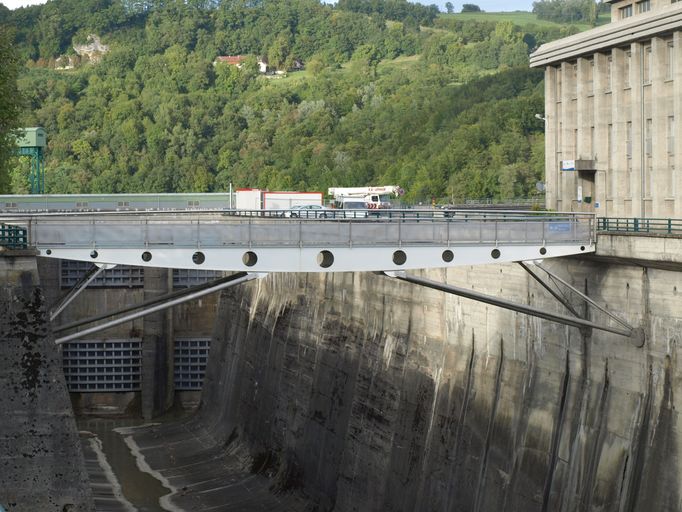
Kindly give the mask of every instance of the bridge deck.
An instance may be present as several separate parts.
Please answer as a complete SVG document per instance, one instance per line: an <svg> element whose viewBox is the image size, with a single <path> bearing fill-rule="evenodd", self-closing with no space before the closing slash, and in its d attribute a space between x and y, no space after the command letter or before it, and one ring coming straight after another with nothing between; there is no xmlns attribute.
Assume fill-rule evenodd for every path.
<svg viewBox="0 0 682 512"><path fill-rule="evenodd" d="M556 214L552 213L448 211L446 216L443 212L431 210L392 210L364 218L293 218L267 217L271 212L254 211L204 212L120 212L69 214L40 214L2 218L5 224L27 226L29 245L36 248L41 256L114 264L223 270L327 272L332 271L369 271L440 267L489 263L495 261L515 261L562 256L594 251L595 218L588 214Z"/></svg>

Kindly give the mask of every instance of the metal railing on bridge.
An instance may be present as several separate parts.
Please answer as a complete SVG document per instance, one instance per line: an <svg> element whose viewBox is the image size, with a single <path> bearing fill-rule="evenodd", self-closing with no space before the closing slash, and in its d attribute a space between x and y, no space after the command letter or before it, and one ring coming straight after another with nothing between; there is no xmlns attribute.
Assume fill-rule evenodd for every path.
<svg viewBox="0 0 682 512"><path fill-rule="evenodd" d="M0 224L0 246L10 249L26 249L28 246L28 230L24 227L14 225Z"/></svg>
<svg viewBox="0 0 682 512"><path fill-rule="evenodd" d="M336 210L317 206L315 211L291 210L253 210L137 212L86 212L17 214L3 217L5 221L28 229L28 245L37 249L40 256L92 262L101 265L134 265L189 269L198 268L217 271L288 272L375 271L440 267L557 257L594 251L596 224L594 214L515 211L415 209L359 210Z"/></svg>
<svg viewBox="0 0 682 512"><path fill-rule="evenodd" d="M271 217L271 212L259 210L242 210L219 213L189 213L174 215L168 213L120 214L39 215L31 218L29 226L29 244L45 247L55 246L111 248L136 247L223 247L227 246L256 247L292 247L323 246L341 247L436 244L440 245L479 244L547 244L572 242L591 243L594 239L594 215L577 213L517 212L413 210L353 210L348 212L328 210L324 219L318 214L294 218L278 216Z"/></svg>
<svg viewBox="0 0 682 512"><path fill-rule="evenodd" d="M601 217L597 219L597 230L604 232L619 232L640 233L663 234L675 234L682 235L682 219L662 218L620 218L616 217L612 218Z"/></svg>

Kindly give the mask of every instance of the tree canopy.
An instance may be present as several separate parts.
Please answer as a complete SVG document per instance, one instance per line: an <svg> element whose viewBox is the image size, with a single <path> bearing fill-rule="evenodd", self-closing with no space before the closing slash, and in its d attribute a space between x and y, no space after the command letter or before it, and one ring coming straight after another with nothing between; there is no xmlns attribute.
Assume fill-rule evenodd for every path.
<svg viewBox="0 0 682 512"><path fill-rule="evenodd" d="M11 33L0 29L0 61L2 65L0 69L0 188L7 188L9 183L9 160L15 151L15 129L19 126L20 104L20 96L17 84L19 69L16 52L13 50Z"/></svg>
<svg viewBox="0 0 682 512"><path fill-rule="evenodd" d="M509 23L480 22L431 17L432 8L398 0L344 1L333 7L314 0L88 0L87 11L80 0L52 0L49 4L0 13L0 22L16 27L15 44L24 66L17 83L28 104L20 124L46 127L49 143L46 166L48 192L57 193L223 191L232 186L325 191L327 187L397 183L407 190L407 199L525 196L533 193L543 171L543 125L533 117L543 109L542 73L527 69L528 54L534 44L562 34L519 27ZM71 45L82 42L94 33L111 49L98 63L76 58ZM302 63L306 70L264 77L258 70L257 59L265 58L273 69L290 71ZM214 61L218 55L244 55L241 67ZM74 69L58 69L55 59L66 53L76 62Z"/></svg>

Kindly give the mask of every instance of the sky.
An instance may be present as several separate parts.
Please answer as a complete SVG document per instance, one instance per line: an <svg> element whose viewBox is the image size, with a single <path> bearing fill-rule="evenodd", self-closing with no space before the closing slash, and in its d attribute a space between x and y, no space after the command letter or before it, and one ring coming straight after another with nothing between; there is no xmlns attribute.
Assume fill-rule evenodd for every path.
<svg viewBox="0 0 682 512"><path fill-rule="evenodd" d="M491 12L520 10L527 11L531 11L533 0L483 0L479 1L473 0L451 0L454 7L454 12L460 12L463 3L472 3L478 5L482 10ZM24 6L45 3L45 0L0 0L0 2L10 9L14 9ZM445 11L445 1L437 0L424 0L418 3L430 4L435 3L443 11Z"/></svg>

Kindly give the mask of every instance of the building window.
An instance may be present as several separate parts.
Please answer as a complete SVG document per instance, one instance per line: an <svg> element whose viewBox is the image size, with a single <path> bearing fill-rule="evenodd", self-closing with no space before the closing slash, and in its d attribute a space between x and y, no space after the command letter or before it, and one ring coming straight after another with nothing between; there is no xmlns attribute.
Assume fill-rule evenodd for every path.
<svg viewBox="0 0 682 512"><path fill-rule="evenodd" d="M619 9L620 20L621 19L625 19L631 17L633 14L633 10L632 5L628 5Z"/></svg>
<svg viewBox="0 0 682 512"><path fill-rule="evenodd" d="M672 41L667 43L667 50L666 48L667 56L666 79L672 80L674 76L674 59L675 55L674 48L674 44Z"/></svg>
<svg viewBox="0 0 682 512"><path fill-rule="evenodd" d="M650 4L650 0L644 0L636 3L638 13L642 13L650 11L651 6Z"/></svg>
<svg viewBox="0 0 682 512"><path fill-rule="evenodd" d="M623 73L624 73L623 80L625 89L630 87L630 80L631 56L631 51L627 51L624 58Z"/></svg>
<svg viewBox="0 0 682 512"><path fill-rule="evenodd" d="M632 122L627 122L626 129L626 148L627 170L626 182L625 191L625 196L629 198L631 197L631 187L632 165L632 139L633 135L632 126Z"/></svg>
<svg viewBox="0 0 682 512"><path fill-rule="evenodd" d="M652 54L652 50L650 45L644 48L643 70L642 75L644 85L645 84L651 84Z"/></svg>
<svg viewBox="0 0 682 512"><path fill-rule="evenodd" d="M557 196L558 200L562 199L562 188L563 173L559 172L561 168L561 164L563 157L562 151L563 137L563 122L558 122L557 141Z"/></svg>
<svg viewBox="0 0 682 512"><path fill-rule="evenodd" d="M607 80L606 87L606 91L611 91L612 85L612 78L613 60L611 54L607 59L606 82Z"/></svg>
<svg viewBox="0 0 682 512"><path fill-rule="evenodd" d="M653 188L652 183L652 175L653 177L652 168L652 119L646 119L645 126L645 166L644 193L644 197L651 197Z"/></svg>
<svg viewBox="0 0 682 512"><path fill-rule="evenodd" d="M616 187L616 183L614 167L614 139L613 124L608 124L607 141L608 167L609 176L607 192L607 197L611 198L615 196Z"/></svg>
<svg viewBox="0 0 682 512"><path fill-rule="evenodd" d="M666 190L669 197L675 197L674 184L674 171L675 167L674 165L675 143L675 121L674 116L668 116L667 121L667 142L668 164L666 180Z"/></svg>

